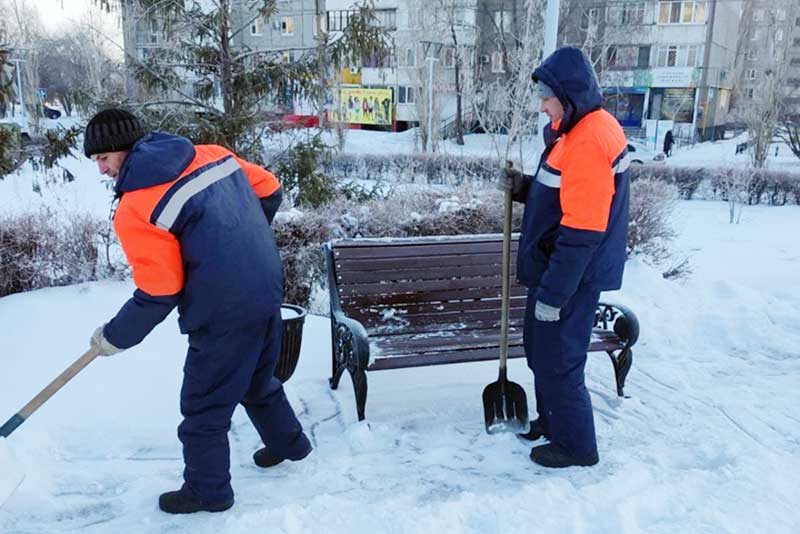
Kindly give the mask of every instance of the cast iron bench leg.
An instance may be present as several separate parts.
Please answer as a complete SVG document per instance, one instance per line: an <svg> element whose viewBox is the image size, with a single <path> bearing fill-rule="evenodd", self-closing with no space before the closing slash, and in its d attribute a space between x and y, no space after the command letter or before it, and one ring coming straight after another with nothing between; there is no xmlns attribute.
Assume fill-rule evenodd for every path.
<svg viewBox="0 0 800 534"><path fill-rule="evenodd" d="M612 362L614 369L618 396L623 397L625 381L632 364L632 349L626 347L620 351L618 356L611 351L607 352Z"/></svg>
<svg viewBox="0 0 800 534"><path fill-rule="evenodd" d="M353 384L359 421L363 421L365 418L365 408L367 397L367 379L366 372L362 369L358 368L354 370L350 370L350 372Z"/></svg>

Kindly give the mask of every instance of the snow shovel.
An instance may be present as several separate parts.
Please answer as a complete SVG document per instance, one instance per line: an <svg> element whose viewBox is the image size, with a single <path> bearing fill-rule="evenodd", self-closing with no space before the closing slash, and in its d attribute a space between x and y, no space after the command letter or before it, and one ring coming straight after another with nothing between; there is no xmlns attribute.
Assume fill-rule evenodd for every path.
<svg viewBox="0 0 800 534"><path fill-rule="evenodd" d="M0 506L2 506L11 495L17 489L24 479L24 473L16 461L12 452L5 439L71 379L97 357L98 353L95 348L91 348L64 371L18 412L7 421L0 429Z"/></svg>
<svg viewBox="0 0 800 534"><path fill-rule="evenodd" d="M510 296L510 256L511 240L512 192L508 189L505 193L504 206L504 231L502 269L501 335L500 350L499 377L497 381L487 385L483 392L483 401L486 429L487 433L511 432L520 434L529 432L529 421L526 395L524 389L518 384L507 380L508 341ZM510 168L513 164L509 161L506 165Z"/></svg>

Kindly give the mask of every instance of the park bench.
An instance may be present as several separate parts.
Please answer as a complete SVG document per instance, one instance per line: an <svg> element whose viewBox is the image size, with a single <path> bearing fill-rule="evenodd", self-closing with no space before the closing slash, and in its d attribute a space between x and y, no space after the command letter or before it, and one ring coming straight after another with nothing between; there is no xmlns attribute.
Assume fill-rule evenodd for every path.
<svg viewBox="0 0 800 534"><path fill-rule="evenodd" d="M364 419L367 394L367 371L491 360L499 359L501 289L502 234L438 237L334 240L324 245L330 296L332 343L332 376L329 381L331 389L336 389L344 370L352 376L359 421ZM623 396L624 383L632 362L632 348L638 337L638 320L631 310L619 305L602 303L598 307L589 352L606 352L613 363L618 396ZM524 357L522 334L527 289L515 282L515 262L518 238L515 234L512 243L512 277L509 322L509 358Z"/></svg>

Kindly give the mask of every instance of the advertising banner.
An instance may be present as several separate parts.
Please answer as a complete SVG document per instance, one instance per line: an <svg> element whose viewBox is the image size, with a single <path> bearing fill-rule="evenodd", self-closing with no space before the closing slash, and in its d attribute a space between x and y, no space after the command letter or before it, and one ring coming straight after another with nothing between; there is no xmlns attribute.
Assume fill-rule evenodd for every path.
<svg viewBox="0 0 800 534"><path fill-rule="evenodd" d="M390 89L341 88L338 109L333 110L334 121L348 123L374 125L392 125L392 93Z"/></svg>

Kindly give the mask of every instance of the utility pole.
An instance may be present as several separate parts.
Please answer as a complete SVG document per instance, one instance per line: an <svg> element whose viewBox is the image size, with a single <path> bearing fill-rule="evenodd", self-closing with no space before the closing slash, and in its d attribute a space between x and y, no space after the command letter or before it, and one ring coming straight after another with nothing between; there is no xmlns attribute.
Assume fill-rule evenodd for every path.
<svg viewBox="0 0 800 534"><path fill-rule="evenodd" d="M433 64L439 60L438 56L443 46L443 43L428 41L421 41L425 54L425 60L428 61L429 67L428 92L428 134L427 138L430 151L434 152L433 135L433 118L432 114L433 108Z"/></svg>
<svg viewBox="0 0 800 534"><path fill-rule="evenodd" d="M560 0L546 0L547 4L545 13L544 28L543 58L547 57L555 51L557 43L558 25L559 16ZM539 132L542 133L548 122L547 116L543 113L539 112Z"/></svg>
<svg viewBox="0 0 800 534"><path fill-rule="evenodd" d="M710 105L709 90L709 67L711 54L711 50L714 36L714 27L716 16L716 10L717 0L712 0L711 4L709 17L706 21L707 26L706 39L704 47L704 56L700 84L695 96L696 102L700 100L702 90L705 101L703 108L702 133L702 141L708 140L706 131ZM697 130L697 124L692 126Z"/></svg>
<svg viewBox="0 0 800 534"><path fill-rule="evenodd" d="M23 118L27 117L24 103L24 99L22 87L21 72L21 64L25 62L25 60L19 58L15 58L10 60L10 62L14 63L16 68L17 89L18 97L19 102L22 113Z"/></svg>

